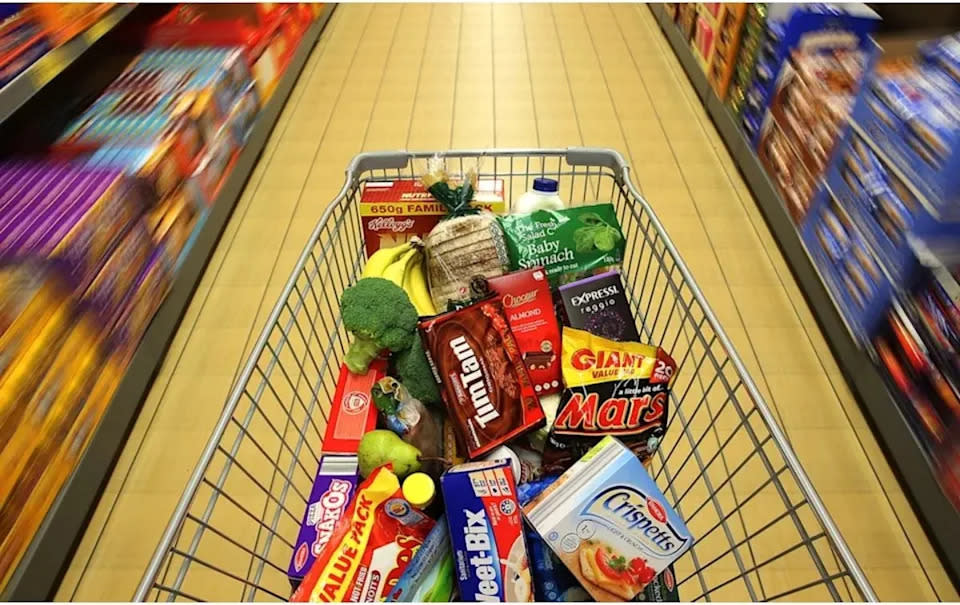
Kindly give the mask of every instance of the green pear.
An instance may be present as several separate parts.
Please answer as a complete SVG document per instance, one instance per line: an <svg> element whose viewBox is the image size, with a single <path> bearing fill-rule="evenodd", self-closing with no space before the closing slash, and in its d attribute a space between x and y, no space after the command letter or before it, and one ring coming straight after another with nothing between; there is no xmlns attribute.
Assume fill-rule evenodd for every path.
<svg viewBox="0 0 960 605"><path fill-rule="evenodd" d="M419 471L421 467L420 459L421 453L419 449L403 440L395 433L389 430L374 430L365 434L359 443L358 452L359 469L362 477L366 477L382 464L392 463L393 472L400 480L413 472Z"/></svg>

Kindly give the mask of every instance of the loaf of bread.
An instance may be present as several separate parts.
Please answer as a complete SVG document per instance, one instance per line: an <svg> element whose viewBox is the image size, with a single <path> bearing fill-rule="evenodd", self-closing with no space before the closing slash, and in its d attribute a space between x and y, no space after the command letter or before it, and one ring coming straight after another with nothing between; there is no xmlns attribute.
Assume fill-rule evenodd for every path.
<svg viewBox="0 0 960 605"><path fill-rule="evenodd" d="M442 220L425 238L427 266L429 288L435 307L441 311L447 308L448 302L466 301L472 297L471 282L477 278L485 279L502 275L507 264L506 249L501 229L493 214L486 212Z"/></svg>

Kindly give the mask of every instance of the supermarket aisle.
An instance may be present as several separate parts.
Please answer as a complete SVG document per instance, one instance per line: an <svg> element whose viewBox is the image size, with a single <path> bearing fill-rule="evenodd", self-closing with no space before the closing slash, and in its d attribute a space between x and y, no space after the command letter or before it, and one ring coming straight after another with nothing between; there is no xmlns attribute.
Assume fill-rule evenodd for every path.
<svg viewBox="0 0 960 605"><path fill-rule="evenodd" d="M219 414L231 386L320 213L342 184L344 166L359 150L605 145L622 151L633 166L634 178L654 207L789 436L801 460L880 597L889 600L957 599L845 384L754 203L647 9L641 5L469 5L348 5L339 7L309 62L208 269L57 598L67 600L127 600L131 596Z"/></svg>

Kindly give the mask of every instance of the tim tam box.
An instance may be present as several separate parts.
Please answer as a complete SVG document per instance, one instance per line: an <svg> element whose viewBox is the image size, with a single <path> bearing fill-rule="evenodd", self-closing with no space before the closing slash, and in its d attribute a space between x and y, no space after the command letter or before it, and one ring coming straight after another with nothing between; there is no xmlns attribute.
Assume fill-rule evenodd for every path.
<svg viewBox="0 0 960 605"><path fill-rule="evenodd" d="M390 247L401 244L416 236L425 237L446 213L442 204L434 199L419 180L400 179L391 181L375 181L366 183L361 199L360 212L367 255L371 255L381 247ZM479 179L473 204L499 214L505 212L504 184L502 179Z"/></svg>

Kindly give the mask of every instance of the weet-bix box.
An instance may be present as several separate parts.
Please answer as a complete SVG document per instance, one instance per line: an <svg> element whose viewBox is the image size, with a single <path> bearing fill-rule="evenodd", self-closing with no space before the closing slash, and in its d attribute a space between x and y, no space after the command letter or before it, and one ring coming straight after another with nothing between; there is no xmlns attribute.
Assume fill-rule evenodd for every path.
<svg viewBox="0 0 960 605"><path fill-rule="evenodd" d="M523 522L510 462L504 459L490 462L470 462L452 467L440 479L453 554L454 574L459 590L459 600L468 602L479 601L510 602L533 601L532 583L524 537Z"/></svg>

